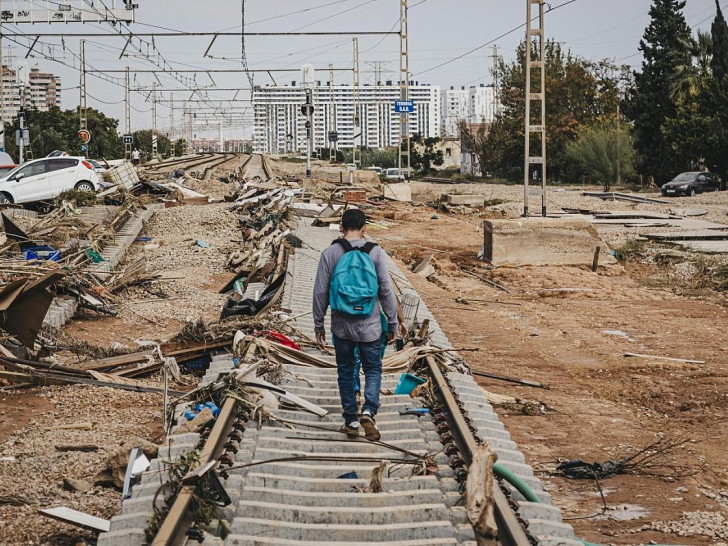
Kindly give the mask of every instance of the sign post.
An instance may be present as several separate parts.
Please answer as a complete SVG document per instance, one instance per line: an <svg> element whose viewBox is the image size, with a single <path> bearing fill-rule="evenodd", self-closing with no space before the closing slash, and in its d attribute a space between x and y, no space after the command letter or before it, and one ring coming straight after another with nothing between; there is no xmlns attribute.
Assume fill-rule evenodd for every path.
<svg viewBox="0 0 728 546"><path fill-rule="evenodd" d="M301 107L302 114L308 118L306 122L307 146L306 179L312 179L311 158L313 150L313 119L314 107L312 103L313 93L313 88L315 84L314 77L314 67L309 64L304 64L301 69L302 81L302 85L306 90L306 102Z"/></svg>
<svg viewBox="0 0 728 546"><path fill-rule="evenodd" d="M25 134L26 134L25 127L25 89L29 84L29 67L27 63L23 61L19 61L16 66L16 78L19 86L20 100L20 109L18 115L20 132L21 136L18 147L19 151L19 165L24 163Z"/></svg>

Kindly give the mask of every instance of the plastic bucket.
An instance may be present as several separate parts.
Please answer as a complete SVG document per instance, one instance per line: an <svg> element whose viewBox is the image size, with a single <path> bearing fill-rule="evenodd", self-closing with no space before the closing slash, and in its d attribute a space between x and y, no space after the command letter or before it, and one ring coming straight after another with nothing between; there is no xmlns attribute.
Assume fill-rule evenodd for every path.
<svg viewBox="0 0 728 546"><path fill-rule="evenodd" d="M395 390L395 395L410 395L414 390L418 386L424 384L426 380L412 374L408 373L403 373L400 378L399 382Z"/></svg>

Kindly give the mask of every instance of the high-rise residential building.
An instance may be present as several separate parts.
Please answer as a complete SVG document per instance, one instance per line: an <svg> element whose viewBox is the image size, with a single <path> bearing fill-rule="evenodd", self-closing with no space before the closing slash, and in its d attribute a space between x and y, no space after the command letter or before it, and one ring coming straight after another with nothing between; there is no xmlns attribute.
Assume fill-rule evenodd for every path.
<svg viewBox="0 0 728 546"><path fill-rule="evenodd" d="M351 149L355 144L370 148L381 148L400 145L400 114L394 111L394 102L400 98L399 84L389 81L384 85L362 85L359 90L361 109L361 127L357 129L354 124L355 90L352 85L334 85L331 89L328 83L317 82L313 90L314 120L314 148L329 148L329 132L336 132L338 149ZM253 93L254 121L253 149L257 153L286 153L305 152L307 145L306 118L300 110L306 99L306 90L293 83L289 86L255 86ZM409 88L409 97L414 103L414 111L409 116L409 128L410 136L417 134L427 137L440 137L440 87L412 83ZM360 130L361 136L355 135Z"/></svg>
<svg viewBox="0 0 728 546"><path fill-rule="evenodd" d="M468 117L469 97L469 91L464 86L457 90L452 85L449 89L445 89L441 91L442 136L449 137L455 137L459 135L459 125L463 120L467 121Z"/></svg>
<svg viewBox="0 0 728 546"><path fill-rule="evenodd" d="M496 106L496 96L494 87L490 86L487 87L482 84L478 87L472 86L469 89L468 112L468 123L491 123L495 120Z"/></svg>
<svg viewBox="0 0 728 546"><path fill-rule="evenodd" d="M480 86L465 87L444 89L441 93L442 136L453 138L459 136L459 126L462 121L472 124L489 123L494 121L497 107L494 87L487 87L481 84Z"/></svg>
<svg viewBox="0 0 728 546"><path fill-rule="evenodd" d="M55 106L60 108L61 102L61 79L53 74L43 72L36 66L29 71L29 85L25 90L25 108L46 111ZM4 107L2 113L2 120L9 123L16 117L20 109L21 102L20 87L17 82L15 70L3 66L2 74L4 89Z"/></svg>

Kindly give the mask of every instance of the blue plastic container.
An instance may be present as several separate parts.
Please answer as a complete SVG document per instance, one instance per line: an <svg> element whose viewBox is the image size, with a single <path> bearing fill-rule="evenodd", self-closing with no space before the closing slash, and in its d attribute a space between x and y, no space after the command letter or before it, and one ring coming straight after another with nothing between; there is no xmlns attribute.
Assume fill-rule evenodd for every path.
<svg viewBox="0 0 728 546"><path fill-rule="evenodd" d="M418 385L425 384L426 380L412 374L408 373L403 373L400 378L399 382L394 392L396 396L397 395L410 395Z"/></svg>

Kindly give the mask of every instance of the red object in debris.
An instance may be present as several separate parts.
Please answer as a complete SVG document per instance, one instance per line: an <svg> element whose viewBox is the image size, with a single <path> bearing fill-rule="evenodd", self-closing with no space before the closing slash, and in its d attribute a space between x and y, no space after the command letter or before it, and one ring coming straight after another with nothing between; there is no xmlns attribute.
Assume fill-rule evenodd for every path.
<svg viewBox="0 0 728 546"><path fill-rule="evenodd" d="M262 338L284 346L292 348L296 350L301 350L299 345L294 341L286 336L278 332L269 330L259 331L253 333L253 336Z"/></svg>

